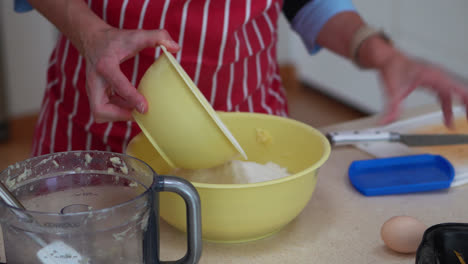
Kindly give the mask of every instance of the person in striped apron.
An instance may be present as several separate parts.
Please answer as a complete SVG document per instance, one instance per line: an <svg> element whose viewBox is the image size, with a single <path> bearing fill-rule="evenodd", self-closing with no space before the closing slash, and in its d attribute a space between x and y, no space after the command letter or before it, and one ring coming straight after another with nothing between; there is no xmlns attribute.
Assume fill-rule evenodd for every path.
<svg viewBox="0 0 468 264"><path fill-rule="evenodd" d="M56 26L61 33L51 56L47 76L48 82L34 136L33 155L72 150L103 150L123 152L130 139L141 131L131 119L131 113L134 109L142 113L147 111L148 105L145 99L136 89L140 79L146 70L161 53L159 45L164 45L176 58L215 109L223 111L243 111L265 113L284 116L288 114L285 92L282 86L276 57L277 23L279 15L284 12L294 30L299 33L311 54L324 47L344 57L353 60L359 67L377 70L384 82L388 100L387 112L383 122L392 122L398 115L399 104L417 87L423 85L433 90L440 98L447 126L452 125L451 97L457 95L468 106L468 94L463 86L450 77L441 69L407 56L392 45L385 35L366 25L349 0L225 0L28 0L16 0L16 11L23 11L35 8Z"/></svg>

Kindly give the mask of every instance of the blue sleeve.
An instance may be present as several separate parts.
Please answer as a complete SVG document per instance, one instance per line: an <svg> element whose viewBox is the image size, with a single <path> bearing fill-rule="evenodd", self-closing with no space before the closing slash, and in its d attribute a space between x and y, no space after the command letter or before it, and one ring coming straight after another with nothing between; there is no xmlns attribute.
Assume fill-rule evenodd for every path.
<svg viewBox="0 0 468 264"><path fill-rule="evenodd" d="M27 0L14 0L14 9L15 11L20 13L29 11L33 10L33 7L29 4Z"/></svg>
<svg viewBox="0 0 468 264"><path fill-rule="evenodd" d="M295 16L291 23L293 29L300 35L310 54L315 54L322 48L316 42L317 35L328 20L335 15L344 11L352 11L357 12L351 0L314 0L303 6Z"/></svg>

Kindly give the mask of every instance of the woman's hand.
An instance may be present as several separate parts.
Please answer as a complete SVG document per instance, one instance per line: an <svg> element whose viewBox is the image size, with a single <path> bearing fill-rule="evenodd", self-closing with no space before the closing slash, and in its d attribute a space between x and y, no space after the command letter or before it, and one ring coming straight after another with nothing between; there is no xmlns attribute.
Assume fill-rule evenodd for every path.
<svg viewBox="0 0 468 264"><path fill-rule="evenodd" d="M443 111L445 124L449 127L453 126L452 100L456 98L460 100L468 108L468 87L452 77L442 69L421 60L410 58L397 49L387 41L379 36L375 35L365 40L360 47L358 51L358 62L363 68L374 69L378 71L385 88L387 99L385 112L381 121L383 123L388 123L394 121L399 115L400 106L403 100L413 91L419 87L423 87L435 93L438 97ZM365 24L361 17L356 12L341 12L332 17L323 27L317 37L317 43L342 56L350 59L351 55L349 52L352 41L358 29Z"/></svg>
<svg viewBox="0 0 468 264"><path fill-rule="evenodd" d="M170 53L178 51L179 47L171 38L165 30L123 30L112 27L91 11L86 2L81 0L28 0L30 4L59 29L73 44L86 60L86 71L87 76L86 85L91 109L96 122L127 120L133 119L131 113L134 109L142 113L147 111L147 102L121 71L119 65L124 61L134 56L142 49L159 45L164 45Z"/></svg>
<svg viewBox="0 0 468 264"><path fill-rule="evenodd" d="M167 48L169 52L175 52L180 48L171 38L165 30L123 30L109 27L103 30L100 30L89 36L82 42L81 51L86 60L86 84L90 107L96 122L117 121L133 119L131 113L134 109L141 113L146 113L148 105L145 99L137 90L120 70L120 64L126 60L134 56L141 50L148 47L154 47L158 45L163 45Z"/></svg>
<svg viewBox="0 0 468 264"><path fill-rule="evenodd" d="M452 103L453 99L458 99L468 108L468 87L451 76L442 69L424 61L408 57L396 50L392 55L387 58L377 69L379 72L387 97L387 101L386 110L381 122L385 124L393 121L399 116L400 106L403 100L418 87L428 89L438 97L444 117L444 122L447 127L453 127L453 120ZM467 111L467 119L468 117L468 109Z"/></svg>

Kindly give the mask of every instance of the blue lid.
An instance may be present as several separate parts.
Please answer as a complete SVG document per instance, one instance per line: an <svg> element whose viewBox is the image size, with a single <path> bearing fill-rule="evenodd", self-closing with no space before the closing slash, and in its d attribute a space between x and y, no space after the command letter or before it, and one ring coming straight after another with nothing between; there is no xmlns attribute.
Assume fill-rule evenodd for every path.
<svg viewBox="0 0 468 264"><path fill-rule="evenodd" d="M354 187L364 195L369 196L419 192L449 188L454 176L454 168L448 160L439 155L425 154L414 155L395 157L355 161L351 163L348 172L349 178Z"/></svg>

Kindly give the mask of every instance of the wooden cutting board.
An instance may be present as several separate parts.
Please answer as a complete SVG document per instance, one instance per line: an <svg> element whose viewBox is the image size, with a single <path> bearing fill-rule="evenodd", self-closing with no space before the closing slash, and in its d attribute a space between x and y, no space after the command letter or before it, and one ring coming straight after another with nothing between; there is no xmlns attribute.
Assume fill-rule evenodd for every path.
<svg viewBox="0 0 468 264"><path fill-rule="evenodd" d="M461 165L468 165L468 144L463 144L461 145L438 146L418 147L414 148L414 151L424 153L428 153L442 155L451 162L454 166ZM423 126L410 132L425 134L468 134L468 123L465 117L460 117L455 120L455 127L453 130L446 127L442 124L430 125Z"/></svg>

